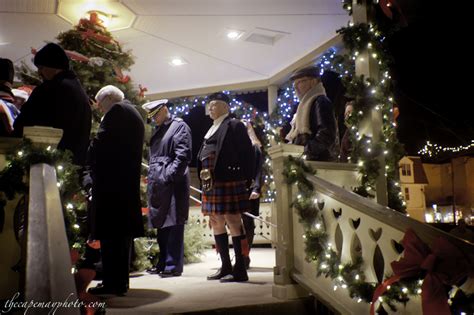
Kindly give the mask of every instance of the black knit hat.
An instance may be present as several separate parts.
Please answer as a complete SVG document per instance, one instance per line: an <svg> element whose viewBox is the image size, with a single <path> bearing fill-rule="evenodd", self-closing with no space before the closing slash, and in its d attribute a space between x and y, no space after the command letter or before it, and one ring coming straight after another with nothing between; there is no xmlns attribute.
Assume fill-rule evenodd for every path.
<svg viewBox="0 0 474 315"><path fill-rule="evenodd" d="M219 92L209 95L208 100L210 102L214 100L217 100L222 101L228 104L230 103L230 101L229 97L225 94L221 92Z"/></svg>
<svg viewBox="0 0 474 315"><path fill-rule="evenodd" d="M69 68L69 59L66 54L64 50L58 45L54 43L49 43L46 45L37 52L34 58L34 62L35 66L44 66L57 69L68 70Z"/></svg>
<svg viewBox="0 0 474 315"><path fill-rule="evenodd" d="M14 74L14 70L13 63L10 59L0 58L0 82L7 82L11 84L13 83Z"/></svg>
<svg viewBox="0 0 474 315"><path fill-rule="evenodd" d="M291 81L295 81L295 80L303 77L307 77L320 78L320 70L318 67L312 66L307 66L309 67L302 68L297 70L293 72L290 78Z"/></svg>

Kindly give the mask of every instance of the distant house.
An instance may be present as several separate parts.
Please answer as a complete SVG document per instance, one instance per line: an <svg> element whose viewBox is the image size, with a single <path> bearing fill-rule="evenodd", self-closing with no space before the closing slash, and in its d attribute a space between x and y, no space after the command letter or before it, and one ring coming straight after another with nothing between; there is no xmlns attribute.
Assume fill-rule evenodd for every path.
<svg viewBox="0 0 474 315"><path fill-rule="evenodd" d="M429 184L426 188L425 192L427 204L430 206L436 204L443 217L442 221L446 221L446 217L450 217L448 221L452 221L453 206L457 213L456 217L458 220L462 212L463 218L468 218L473 215L474 205L474 157L464 156L451 159L450 162L434 164L423 163L423 168L428 180Z"/></svg>
<svg viewBox="0 0 474 315"><path fill-rule="evenodd" d="M428 180L423 167L420 157L412 156L404 156L399 162L399 167L401 191L406 204L408 214L413 218L420 221L425 222L425 214L426 206L425 189L428 184Z"/></svg>

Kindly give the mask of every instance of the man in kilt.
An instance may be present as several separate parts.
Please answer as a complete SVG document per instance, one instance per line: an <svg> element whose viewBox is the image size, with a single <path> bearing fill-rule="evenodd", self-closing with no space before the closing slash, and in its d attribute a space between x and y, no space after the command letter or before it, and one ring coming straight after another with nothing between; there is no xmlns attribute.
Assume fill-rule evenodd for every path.
<svg viewBox="0 0 474 315"><path fill-rule="evenodd" d="M204 141L198 154L198 172L202 185L202 213L209 216L215 239L217 250L221 258L222 266L216 273L207 277L208 280L220 280L220 282L240 282L248 280L245 264L244 256L248 256L248 245L242 222L241 214L250 210L249 189L254 171L254 152L245 125L238 120L229 117L229 99L227 95L222 93L216 93L209 96L208 110L213 124L205 136ZM235 266L231 264L228 246L228 237L226 224L232 236L232 240L235 253Z"/></svg>

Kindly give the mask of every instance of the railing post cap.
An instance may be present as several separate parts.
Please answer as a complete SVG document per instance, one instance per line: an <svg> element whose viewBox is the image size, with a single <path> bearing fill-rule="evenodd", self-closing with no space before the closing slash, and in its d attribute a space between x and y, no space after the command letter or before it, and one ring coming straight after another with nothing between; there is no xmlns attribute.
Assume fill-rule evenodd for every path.
<svg viewBox="0 0 474 315"><path fill-rule="evenodd" d="M30 139L34 146L44 147L51 146L52 148L56 148L63 135L63 130L50 127L38 126L29 126L24 128L24 133L23 131L24 138Z"/></svg>

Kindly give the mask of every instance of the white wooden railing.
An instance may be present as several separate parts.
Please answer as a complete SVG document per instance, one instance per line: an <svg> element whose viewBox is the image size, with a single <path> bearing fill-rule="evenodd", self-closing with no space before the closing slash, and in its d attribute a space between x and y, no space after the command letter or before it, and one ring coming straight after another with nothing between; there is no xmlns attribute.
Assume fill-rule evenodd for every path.
<svg viewBox="0 0 474 315"><path fill-rule="evenodd" d="M465 252L474 252L474 246L428 225L412 219L394 210L379 205L372 200L359 196L349 190L357 184L356 165L320 162L308 162L317 172L316 176L306 176L314 185L317 199L324 203L322 214L331 247L339 253L343 263L352 262L356 255L362 255L364 263L363 268L367 282L379 282L388 274L393 274L390 263L400 257L394 242L400 242L408 228L412 228L421 240L430 245L437 237L442 236ZM282 174L284 161L288 155L301 156L302 147L284 144L272 147L269 152L272 159L275 183L277 190L277 201L272 218L278 227L276 231L276 265L274 269L274 277L273 296L283 299L290 299L312 294L338 314L368 314L370 305L351 298L346 289L340 288L334 291L334 284L330 278L317 277L316 265L305 260L304 230L295 211L290 204L298 194L296 185L287 185ZM420 298L411 298L407 306L398 305L398 314L422 314Z"/></svg>
<svg viewBox="0 0 474 315"><path fill-rule="evenodd" d="M70 252L65 227L63 214L55 170L52 166L45 164L34 164L30 170L30 184L29 205L27 219L25 296L25 301L64 302L74 303L77 299L77 294L73 276ZM64 307L58 309L58 314L79 314L80 310L76 307ZM33 308L27 313L42 314L49 311L49 308Z"/></svg>
<svg viewBox="0 0 474 315"><path fill-rule="evenodd" d="M25 234L21 237L21 249L15 238L13 226L13 215L18 198L8 202L5 211L5 228L0 236L2 257L0 266L3 279L0 286L0 292L1 298L6 300L16 297L16 302L19 302L17 293L24 292L23 300L28 303L38 303L28 309L28 314L44 314L51 311L51 307L38 304L50 302L73 303L77 301L77 295L73 277L71 259L65 227L56 174L54 167L44 164L36 164L31 166L29 180L29 206L27 211L24 215L26 226ZM24 136L30 139L34 146L48 147L55 148L62 135L62 130L45 127L25 127ZM7 138L2 138L0 142L0 170L5 167L5 156L21 143L21 139ZM69 305L69 307L59 307L54 314L80 314L79 307ZM20 258L20 274L10 269Z"/></svg>

